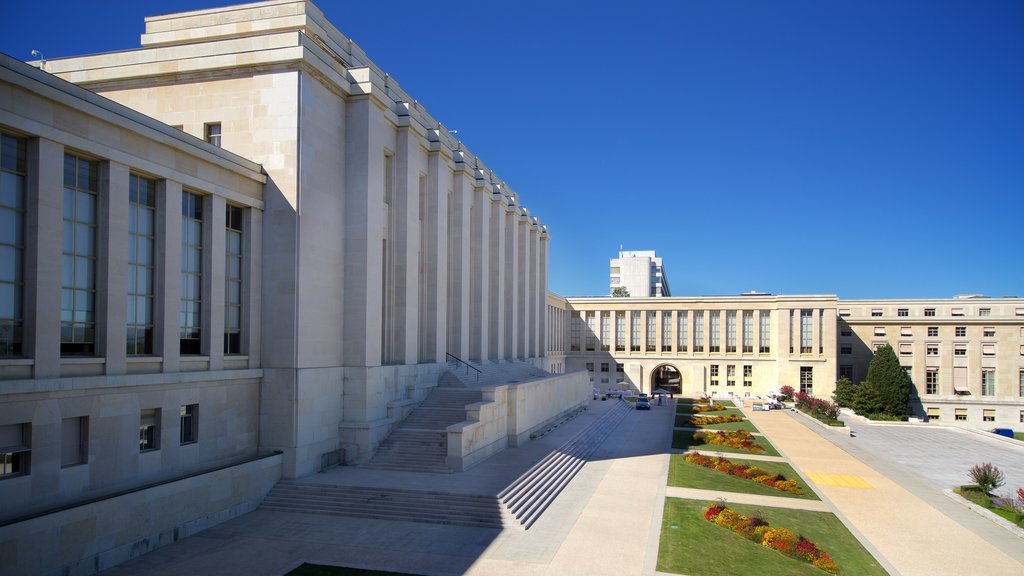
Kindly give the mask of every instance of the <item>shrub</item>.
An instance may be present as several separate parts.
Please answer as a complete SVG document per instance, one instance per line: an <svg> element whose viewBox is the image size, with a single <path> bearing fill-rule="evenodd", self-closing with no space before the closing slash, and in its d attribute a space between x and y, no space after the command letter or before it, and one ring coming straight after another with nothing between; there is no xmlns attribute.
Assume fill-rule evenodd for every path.
<svg viewBox="0 0 1024 576"><path fill-rule="evenodd" d="M719 445L742 449L755 453L761 453L765 451L764 448L756 444L754 438L751 433L745 430L727 431L706 431L702 430L693 433L692 438L695 442Z"/></svg>
<svg viewBox="0 0 1024 576"><path fill-rule="evenodd" d="M794 393L795 391L793 387L788 385L780 387L779 392L783 397L783 401L789 401L793 399Z"/></svg>
<svg viewBox="0 0 1024 576"><path fill-rule="evenodd" d="M835 391L833 397L837 405L842 407L853 408L853 403L856 392L857 386L846 377L842 377L837 381Z"/></svg>
<svg viewBox="0 0 1024 576"><path fill-rule="evenodd" d="M1024 488L1018 488L1016 492L1016 497L1015 506L1018 511L1024 512Z"/></svg>
<svg viewBox="0 0 1024 576"><path fill-rule="evenodd" d="M886 344L876 350L869 366L866 382L874 392L872 399L878 402L876 408L863 413L873 413L878 412L898 416L906 415L910 392L910 385L906 373L901 365L895 352L890 344Z"/></svg>
<svg viewBox="0 0 1024 576"><path fill-rule="evenodd" d="M983 492L987 494L992 492L995 489L1003 485L1005 478L1004 474L995 466L990 463L985 463L973 466L969 471L969 476L979 488Z"/></svg>

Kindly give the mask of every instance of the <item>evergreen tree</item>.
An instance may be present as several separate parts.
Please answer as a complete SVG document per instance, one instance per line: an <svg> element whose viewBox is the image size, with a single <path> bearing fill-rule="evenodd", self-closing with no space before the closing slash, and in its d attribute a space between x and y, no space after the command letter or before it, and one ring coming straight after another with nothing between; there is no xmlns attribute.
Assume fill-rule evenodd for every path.
<svg viewBox="0 0 1024 576"><path fill-rule="evenodd" d="M626 287L621 286L614 289L611 294L612 297L630 297L630 293Z"/></svg>
<svg viewBox="0 0 1024 576"><path fill-rule="evenodd" d="M875 351L873 358L869 366L866 383L876 391L879 404L878 412L898 417L906 415L910 392L910 386L905 372L895 352L890 344L886 344Z"/></svg>
<svg viewBox="0 0 1024 576"><path fill-rule="evenodd" d="M852 408L857 387L854 383L844 376L837 381L833 397L836 404L842 407Z"/></svg>

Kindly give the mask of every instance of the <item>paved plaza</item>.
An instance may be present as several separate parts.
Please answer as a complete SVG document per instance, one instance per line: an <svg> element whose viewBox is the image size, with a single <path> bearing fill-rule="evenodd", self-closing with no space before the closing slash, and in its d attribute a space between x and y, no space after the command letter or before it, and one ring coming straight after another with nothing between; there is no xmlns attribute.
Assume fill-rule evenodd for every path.
<svg viewBox="0 0 1024 576"><path fill-rule="evenodd" d="M901 576L983 574L998 576L1024 573L1024 540L941 494L948 477L932 469L960 466L981 456L1007 469L1008 478L1020 478L1021 447L951 430L864 425L856 426L857 438L818 426L802 415L785 411L745 413L806 479L818 478L823 484L812 484L822 502L666 487L674 405L630 412L531 529L488 529L262 510L235 519L105 572L112 575L230 574L281 575L305 562L434 575L655 574L663 505L666 496L712 500L719 497L766 506L778 504L834 512L890 572ZM302 481L337 484L379 481L419 490L447 490L478 486L485 493L510 482L537 460L598 418L619 401L595 401L587 412L523 447L510 449L463 475L411 474L399 476L353 467L336 468ZM960 484L960 472L949 477ZM926 455L912 454L920 448Z"/></svg>

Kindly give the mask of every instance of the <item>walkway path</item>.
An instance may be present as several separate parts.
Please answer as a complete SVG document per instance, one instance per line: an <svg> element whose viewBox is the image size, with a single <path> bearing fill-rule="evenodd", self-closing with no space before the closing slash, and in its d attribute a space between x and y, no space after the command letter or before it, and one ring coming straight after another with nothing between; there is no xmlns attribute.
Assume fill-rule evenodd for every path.
<svg viewBox="0 0 1024 576"><path fill-rule="evenodd" d="M747 504L780 508L832 512L827 502L794 498L717 491L701 489L674 487L669 486L666 490L667 497L703 500L712 502L719 498L724 498L730 503Z"/></svg>
<svg viewBox="0 0 1024 576"><path fill-rule="evenodd" d="M959 576L965 574L1011 575L1024 574L1024 564L999 549L971 530L950 518L900 484L882 474L823 437L826 433L838 435L833 430L819 433L814 424L805 425L799 418L803 417L783 411L756 412L745 410L747 416L794 465L822 498L834 506L840 517L854 533L862 536L862 542L876 551L903 576ZM825 482L812 482L815 477Z"/></svg>

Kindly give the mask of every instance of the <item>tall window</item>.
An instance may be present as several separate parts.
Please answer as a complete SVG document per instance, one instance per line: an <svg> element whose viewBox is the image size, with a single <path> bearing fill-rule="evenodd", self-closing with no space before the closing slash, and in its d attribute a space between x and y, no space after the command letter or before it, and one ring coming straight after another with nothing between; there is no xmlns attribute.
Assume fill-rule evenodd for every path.
<svg viewBox="0 0 1024 576"><path fill-rule="evenodd" d="M802 309L800 312L800 353L803 354L812 352L812 343L813 335L812 330L813 328L812 323L813 319L811 310Z"/></svg>
<svg viewBox="0 0 1024 576"><path fill-rule="evenodd" d="M139 448L140 452L158 450L160 446L160 429L161 409L156 408L152 409L143 409L140 414L139 437Z"/></svg>
<svg viewBox="0 0 1024 576"><path fill-rule="evenodd" d="M86 463L88 459L88 442L89 420L88 416L63 418L61 433L61 467L68 467Z"/></svg>
<svg viewBox="0 0 1024 576"><path fill-rule="evenodd" d="M180 354L185 355L197 355L201 353L202 284L202 262L203 240L202 232L203 218L203 198L199 195L188 192L182 192L182 251L180 327Z"/></svg>
<svg viewBox="0 0 1024 576"><path fill-rule="evenodd" d="M600 313L601 336L600 341L600 347L601 351L610 351L610 312L605 311Z"/></svg>
<svg viewBox="0 0 1024 576"><path fill-rule="evenodd" d="M700 310L694 312L694 352L704 352L704 311Z"/></svg>
<svg viewBox="0 0 1024 576"><path fill-rule="evenodd" d="M737 319L735 310L726 311L726 353L735 353L737 350Z"/></svg>
<svg viewBox="0 0 1024 576"><path fill-rule="evenodd" d="M24 251L26 145L24 140L0 133L0 359L22 356L22 349L24 273L23 267Z"/></svg>
<svg viewBox="0 0 1024 576"><path fill-rule="evenodd" d="M590 311L586 312L586 351L595 351L597 347L597 329L595 325L596 319L595 312Z"/></svg>
<svg viewBox="0 0 1024 576"><path fill-rule="evenodd" d="M938 393L939 377L939 372L938 368L928 368L926 371L926 394L934 395Z"/></svg>
<svg viewBox="0 0 1024 576"><path fill-rule="evenodd" d="M646 314L646 351L651 352L656 351L656 341L657 337L656 332L656 318L657 312L653 311L648 311Z"/></svg>
<svg viewBox="0 0 1024 576"><path fill-rule="evenodd" d="M803 366L800 369L800 391L809 394L813 394L813 367Z"/></svg>
<svg viewBox="0 0 1024 576"><path fill-rule="evenodd" d="M1019 370L1019 396L1024 397L1024 369Z"/></svg>
<svg viewBox="0 0 1024 576"><path fill-rule="evenodd" d="M666 351L672 351L672 336L673 332L672 327L672 320L673 312L668 311L664 311L661 313L662 317L662 349Z"/></svg>
<svg viewBox="0 0 1024 576"><path fill-rule="evenodd" d="M205 134L204 136L206 141L215 146L220 147L221 145L221 123L209 123L205 125Z"/></svg>
<svg viewBox="0 0 1024 576"><path fill-rule="evenodd" d="M66 153L64 161L61 320L61 354L66 356L81 355L90 356L95 354L95 311L98 163Z"/></svg>
<svg viewBox="0 0 1024 576"><path fill-rule="evenodd" d="M735 378L736 374L735 365L727 365L726 375L727 381L726 386L735 386Z"/></svg>
<svg viewBox="0 0 1024 576"><path fill-rule="evenodd" d="M752 365L743 365L743 387L752 387Z"/></svg>
<svg viewBox="0 0 1024 576"><path fill-rule="evenodd" d="M678 329L677 340L677 352L687 352L688 348L687 336L688 316L687 311L677 311L677 325Z"/></svg>
<svg viewBox="0 0 1024 576"><path fill-rule="evenodd" d="M625 312L617 311L615 314L615 319L616 327L615 325L616 337L616 351L625 351L626 330L625 323Z"/></svg>
<svg viewBox="0 0 1024 576"><path fill-rule="evenodd" d="M242 282L243 208L235 206L226 205L226 242L225 265L225 295L224 354L242 354L241 326L242 308Z"/></svg>
<svg viewBox="0 0 1024 576"><path fill-rule="evenodd" d="M641 313L638 311L631 311L631 329L630 350L634 352L640 351L641 327L641 318L640 320Z"/></svg>
<svg viewBox="0 0 1024 576"><path fill-rule="evenodd" d="M770 313L765 310L759 311L759 353L770 353L771 348L770 343L771 338L770 331L770 327L771 323L770 318Z"/></svg>
<svg viewBox="0 0 1024 576"><path fill-rule="evenodd" d="M719 379L719 365L713 363L710 367L710 386L718 386L719 382L718 377Z"/></svg>
<svg viewBox="0 0 1024 576"><path fill-rule="evenodd" d="M180 425L180 444L183 445L198 442L198 404L180 405L179 417Z"/></svg>
<svg viewBox="0 0 1024 576"><path fill-rule="evenodd" d="M789 347L789 352L791 355L794 351L793 340L794 342L794 312L796 312L792 309L788 311L789 325L789 337L788 341Z"/></svg>
<svg viewBox="0 0 1024 576"><path fill-rule="evenodd" d="M744 311L742 317L742 352L748 354L753 352L753 311Z"/></svg>
<svg viewBox="0 0 1024 576"><path fill-rule="evenodd" d="M581 344L582 321L580 312L573 312L570 321L570 351L580 351Z"/></svg>
<svg viewBox="0 0 1024 576"><path fill-rule="evenodd" d="M16 424L0 425L0 478L24 475L30 473L31 447L31 423L20 423Z"/></svg>
<svg viewBox="0 0 1024 576"><path fill-rule="evenodd" d="M818 329L819 345L818 354L824 354L824 349L823 342L824 344L825 321L825 310L819 310L818 323Z"/></svg>
<svg viewBox="0 0 1024 576"><path fill-rule="evenodd" d="M982 372L982 396L995 396L995 371L991 369L984 369Z"/></svg>
<svg viewBox="0 0 1024 576"><path fill-rule="evenodd" d="M720 311L710 311L710 318L709 353L716 353L720 352L721 325Z"/></svg>
<svg viewBox="0 0 1024 576"><path fill-rule="evenodd" d="M153 329L155 214L155 182L136 175L129 175L129 227L127 313L127 355L149 355L153 353Z"/></svg>

